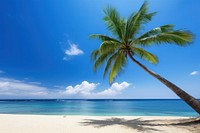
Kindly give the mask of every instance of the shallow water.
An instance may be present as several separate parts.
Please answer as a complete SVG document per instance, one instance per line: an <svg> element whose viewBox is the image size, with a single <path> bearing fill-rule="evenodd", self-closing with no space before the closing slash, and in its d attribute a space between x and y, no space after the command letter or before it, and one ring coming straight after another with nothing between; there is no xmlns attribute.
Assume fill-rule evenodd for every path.
<svg viewBox="0 0 200 133"><path fill-rule="evenodd" d="M115 100L108 99L94 100L79 100L81 99L71 100L67 99L67 100L60 99L60 100L56 99L50 100L29 100L26 99L22 100L0 100L0 114L29 114L60 115L80 115L103 116L198 116L198 114L194 111L185 103L181 100L175 99L150 99L130 100L119 100L121 99Z"/></svg>

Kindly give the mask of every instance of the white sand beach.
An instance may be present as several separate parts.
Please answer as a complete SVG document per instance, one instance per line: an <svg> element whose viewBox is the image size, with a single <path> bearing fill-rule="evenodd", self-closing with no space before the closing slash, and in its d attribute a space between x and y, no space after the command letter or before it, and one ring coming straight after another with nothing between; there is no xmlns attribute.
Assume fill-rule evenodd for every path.
<svg viewBox="0 0 200 133"><path fill-rule="evenodd" d="M0 133L142 133L161 133L159 132L168 133L199 133L200 129L200 122L199 124L200 118L176 117L152 116L112 116L107 117L103 116L75 116L41 115L14 115L0 114Z"/></svg>

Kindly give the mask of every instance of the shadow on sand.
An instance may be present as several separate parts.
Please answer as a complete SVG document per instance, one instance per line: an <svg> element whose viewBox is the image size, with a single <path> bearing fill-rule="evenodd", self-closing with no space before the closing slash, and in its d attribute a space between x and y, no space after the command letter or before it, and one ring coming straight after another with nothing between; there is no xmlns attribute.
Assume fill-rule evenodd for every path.
<svg viewBox="0 0 200 133"><path fill-rule="evenodd" d="M185 119L169 120L143 120L140 118L128 120L121 118L110 118L102 120L94 119L84 119L84 122L79 122L84 126L92 126L96 128L100 128L108 126L118 125L123 126L130 128L139 132L152 132L154 131L161 132L163 131L155 128L158 126L173 126L179 128L188 126L188 127L200 126L200 119L198 118ZM189 128L187 129L190 130Z"/></svg>
<svg viewBox="0 0 200 133"><path fill-rule="evenodd" d="M155 124L150 124L154 122L154 120L143 120L139 118L130 120L128 120L121 118L110 118L108 119L102 120L88 119L84 119L84 122L81 122L82 125L87 126L94 126L95 128L99 128L108 126L119 125L123 126L139 131L144 132L144 131L148 132L155 131L161 131L150 126L155 126Z"/></svg>

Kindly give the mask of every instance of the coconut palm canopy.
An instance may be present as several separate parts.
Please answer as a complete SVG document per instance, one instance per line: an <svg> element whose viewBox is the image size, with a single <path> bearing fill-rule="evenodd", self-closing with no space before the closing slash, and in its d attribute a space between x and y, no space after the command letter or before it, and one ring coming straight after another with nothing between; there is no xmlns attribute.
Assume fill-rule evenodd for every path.
<svg viewBox="0 0 200 133"><path fill-rule="evenodd" d="M104 19L108 30L112 33L114 37L110 37L103 34L94 34L89 37L93 38L97 38L102 42L99 49L92 51L92 59L95 60L94 71L105 63L106 63L105 71L104 72L104 76L109 73L109 82L112 83L114 78L123 70L128 61L127 56L136 56L141 58L151 63L156 64L159 62L157 56L143 49L148 46L154 45L169 44L173 44L181 46L185 46L191 43L193 39L193 35L189 31L179 30L174 30L174 25L170 24L160 26L153 29L145 33L141 34L144 27L147 23L151 21L156 12L148 12L148 4L146 1L141 7L138 12L134 12L126 19L120 16L116 9L110 6L104 9L105 16Z"/></svg>
<svg viewBox="0 0 200 133"><path fill-rule="evenodd" d="M128 19L121 18L119 14L116 9L111 7L107 7L104 11L105 15L104 20L106 23L108 30L111 31L115 38L100 34L94 34L89 37L93 38L97 38L102 41L100 47L92 52L92 59L95 60L94 68L95 72L97 68L105 63L106 63L105 71L104 72L104 77L110 70L109 77L109 82L112 83L114 78L123 70L128 61L128 57L135 63L152 76L158 80L165 85L175 93L198 113L200 114L200 101L196 99L174 84L161 76L153 72L146 67L135 59L135 55L150 62L155 64L158 62L158 58L153 54L142 48L148 46L155 44L166 44L164 43L175 44L181 46L185 46L191 43L193 39L193 35L189 31L179 30L175 30L172 24L170 24L157 27L141 35L139 34L144 24L148 23L157 12L148 13L148 5L146 1L141 7L137 13L132 13Z"/></svg>

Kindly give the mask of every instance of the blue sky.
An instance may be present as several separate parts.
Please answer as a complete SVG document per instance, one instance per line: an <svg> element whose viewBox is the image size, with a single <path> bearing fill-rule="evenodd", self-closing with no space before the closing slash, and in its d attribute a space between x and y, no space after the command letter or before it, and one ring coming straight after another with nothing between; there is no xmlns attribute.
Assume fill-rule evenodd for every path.
<svg viewBox="0 0 200 133"><path fill-rule="evenodd" d="M107 78L103 79L103 69L94 74L92 70L93 63L90 59L90 55L91 51L97 48L101 43L97 40L92 40L87 37L94 33L109 34L102 19L104 15L102 9L108 5L115 6L122 16L126 17L134 11L137 11L144 1L142 0L56 0L1 0L0 3L0 92L0 98L94 98L129 98L133 99L138 98L179 98L165 86L145 72L135 64L130 62L123 73L115 81L110 87ZM199 51L200 47L200 32L199 23L200 25L199 9L200 1L194 0L189 2L186 0L149 0L150 11L159 11L152 21L146 25L144 31L166 24L172 24L176 25L176 29L183 29L192 31L195 35L195 39L192 45L187 47L180 47L173 45L165 45L155 46L146 49L160 57L158 65L153 65L139 59L142 63L152 70L176 84L193 96L200 98L200 88L199 84L200 78L200 55Z"/></svg>

